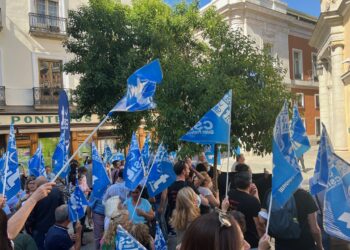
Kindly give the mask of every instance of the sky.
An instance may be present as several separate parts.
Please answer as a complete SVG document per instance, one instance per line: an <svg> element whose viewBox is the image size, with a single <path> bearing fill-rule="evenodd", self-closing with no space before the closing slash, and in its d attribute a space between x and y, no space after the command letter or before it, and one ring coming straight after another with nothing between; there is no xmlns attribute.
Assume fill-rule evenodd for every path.
<svg viewBox="0 0 350 250"><path fill-rule="evenodd" d="M320 13L320 0L282 0L287 3L289 7L313 16L318 17ZM168 3L171 5L174 5L172 4L182 1L180 0L166 0L164 1ZM210 2L210 0L200 0L200 6L206 5L206 4ZM189 1L191 0L186 0Z"/></svg>
<svg viewBox="0 0 350 250"><path fill-rule="evenodd" d="M318 0L282 0L287 3L289 8L295 9L297 10L313 16L318 17L320 13L320 1Z"/></svg>

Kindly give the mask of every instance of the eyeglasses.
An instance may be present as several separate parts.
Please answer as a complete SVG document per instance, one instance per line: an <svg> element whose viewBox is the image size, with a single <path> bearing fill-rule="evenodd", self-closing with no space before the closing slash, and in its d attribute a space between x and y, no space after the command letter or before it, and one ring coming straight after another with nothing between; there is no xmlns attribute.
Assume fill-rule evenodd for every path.
<svg viewBox="0 0 350 250"><path fill-rule="evenodd" d="M230 218L226 213L221 210L217 208L215 210L217 214L218 212L218 217L221 224L221 227L225 226L226 227L231 227L232 225L230 219Z"/></svg>

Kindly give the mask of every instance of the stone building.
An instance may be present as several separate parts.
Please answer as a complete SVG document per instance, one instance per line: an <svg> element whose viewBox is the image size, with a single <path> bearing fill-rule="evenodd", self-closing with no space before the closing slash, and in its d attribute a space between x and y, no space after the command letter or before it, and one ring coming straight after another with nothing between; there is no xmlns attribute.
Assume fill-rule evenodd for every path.
<svg viewBox="0 0 350 250"><path fill-rule="evenodd" d="M310 45L318 49L318 53L317 57L318 61L319 83L320 107L320 115L321 121L326 127L335 149L340 151L349 150L350 142L350 85L350 26L350 2L345 0L321 0L321 14L318 21L310 41Z"/></svg>

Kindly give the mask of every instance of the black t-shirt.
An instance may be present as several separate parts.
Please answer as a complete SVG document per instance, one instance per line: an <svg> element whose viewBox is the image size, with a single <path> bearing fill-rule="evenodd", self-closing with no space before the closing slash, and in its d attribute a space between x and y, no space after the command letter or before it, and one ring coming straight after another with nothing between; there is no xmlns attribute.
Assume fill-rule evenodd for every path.
<svg viewBox="0 0 350 250"><path fill-rule="evenodd" d="M300 225L301 230L301 234L299 239L281 239L275 238L275 249L278 250L300 250L298 249L309 250L316 249L315 242L310 231L310 227L308 223L308 215L318 211L317 205L310 194L306 191L302 189L299 189L294 193L294 197L296 205L298 217L298 221ZM262 206L265 210L267 208L266 202L269 192L267 192Z"/></svg>
<svg viewBox="0 0 350 250"><path fill-rule="evenodd" d="M230 205L230 209L239 211L245 215L246 227L246 231L244 235L245 240L250 244L252 248L258 247L259 238L253 217L258 217L258 214L261 208L260 202L253 196L239 190L231 189L228 194Z"/></svg>
<svg viewBox="0 0 350 250"><path fill-rule="evenodd" d="M45 239L45 250L69 250L74 244L71 239L68 233L68 229L57 225L54 225L49 229Z"/></svg>
<svg viewBox="0 0 350 250"><path fill-rule="evenodd" d="M195 187L192 182L184 181L175 181L168 189L168 210L170 217L172 214L172 213L176 206L176 201L177 195L179 191L180 190L185 187L190 187L198 194L199 194L198 190Z"/></svg>

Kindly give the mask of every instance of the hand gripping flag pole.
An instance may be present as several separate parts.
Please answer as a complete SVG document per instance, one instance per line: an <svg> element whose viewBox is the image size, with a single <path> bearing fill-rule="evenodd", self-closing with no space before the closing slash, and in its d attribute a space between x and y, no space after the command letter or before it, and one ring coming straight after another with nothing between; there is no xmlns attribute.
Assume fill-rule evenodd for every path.
<svg viewBox="0 0 350 250"><path fill-rule="evenodd" d="M158 59L157 59L142 67L136 71L128 78L127 83L127 93L112 109L105 117L100 123L90 134L72 155L53 179L52 182L54 182L58 177L68 166L71 160L77 155L79 151L92 137L97 131L108 119L115 112L132 112L148 110L156 107L153 99L156 89L156 85L162 81L163 77L160 63Z"/></svg>

